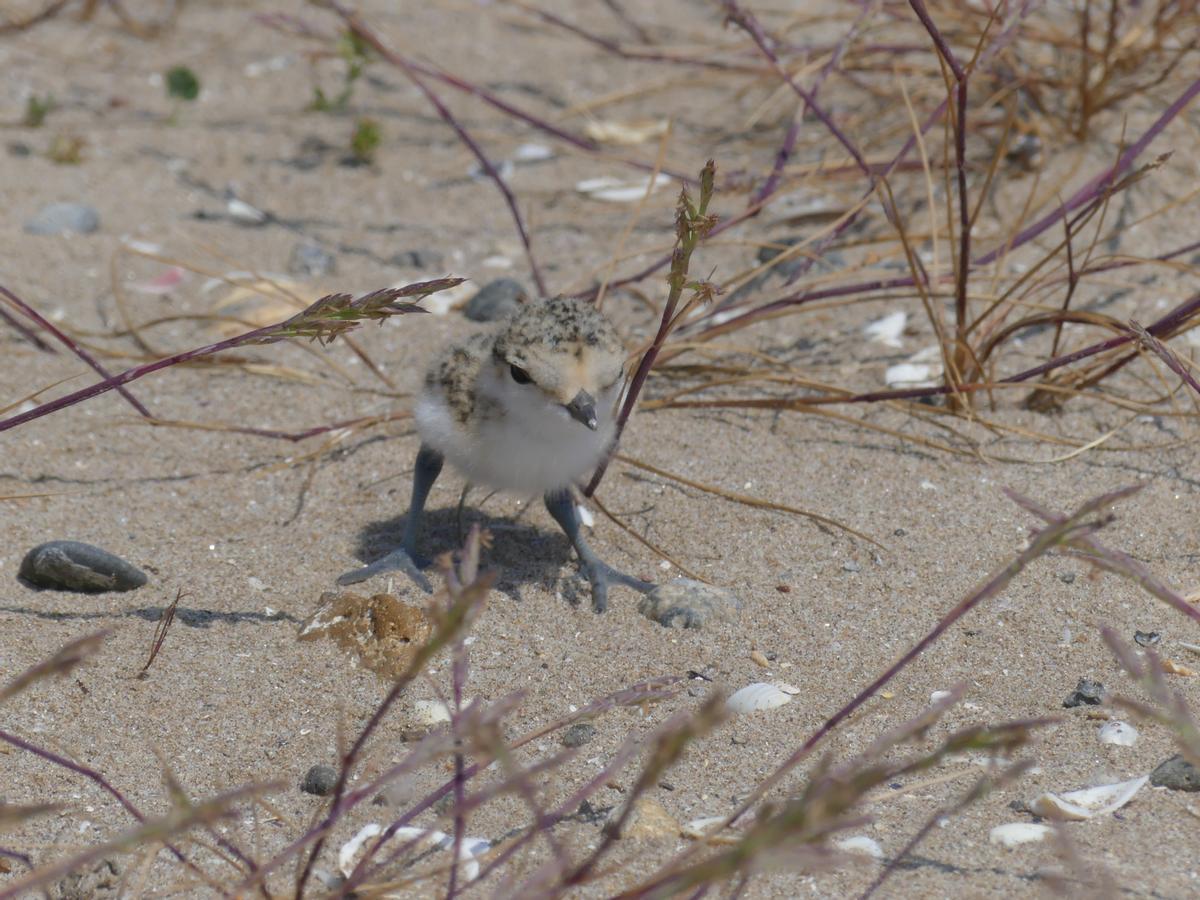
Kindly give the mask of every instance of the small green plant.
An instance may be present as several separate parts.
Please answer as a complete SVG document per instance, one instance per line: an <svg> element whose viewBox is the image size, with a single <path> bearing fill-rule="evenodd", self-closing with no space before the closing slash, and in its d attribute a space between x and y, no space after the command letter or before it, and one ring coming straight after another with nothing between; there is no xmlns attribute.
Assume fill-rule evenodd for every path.
<svg viewBox="0 0 1200 900"><path fill-rule="evenodd" d="M166 72L166 87L169 98L189 102L193 101L198 97L200 90L200 83L198 78L192 70L185 66L175 66Z"/></svg>
<svg viewBox="0 0 1200 900"><path fill-rule="evenodd" d="M382 142L382 129L377 120L367 117L361 117L356 122L354 131L351 138L350 147L354 160L360 163L368 164L374 161L375 154Z"/></svg>
<svg viewBox="0 0 1200 900"><path fill-rule="evenodd" d="M56 104L52 95L48 94L44 96L31 95L27 98L25 110L22 120L24 126L33 128L40 127L44 122L48 114L55 108Z"/></svg>
<svg viewBox="0 0 1200 900"><path fill-rule="evenodd" d="M191 69L185 66L174 66L165 73L165 83L167 94L173 103L173 108L168 120L168 124L175 124L178 120L180 111L184 103L194 102L198 96L201 88L199 79Z"/></svg>
<svg viewBox="0 0 1200 900"><path fill-rule="evenodd" d="M327 112L344 110L353 94L355 84L362 75L370 58L369 48L358 34L352 31L345 31L339 40L337 47L337 54L345 63L345 71L341 88L335 96L329 97L320 86L314 87L314 96L308 108L313 111Z"/></svg>

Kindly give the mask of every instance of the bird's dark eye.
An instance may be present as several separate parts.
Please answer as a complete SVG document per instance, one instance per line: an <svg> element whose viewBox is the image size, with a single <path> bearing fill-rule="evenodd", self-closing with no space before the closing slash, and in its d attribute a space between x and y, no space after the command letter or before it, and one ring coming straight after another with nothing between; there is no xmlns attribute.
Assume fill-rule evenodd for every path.
<svg viewBox="0 0 1200 900"><path fill-rule="evenodd" d="M531 383L532 379L528 372L521 368L515 365L510 365L510 373L513 380L520 385Z"/></svg>

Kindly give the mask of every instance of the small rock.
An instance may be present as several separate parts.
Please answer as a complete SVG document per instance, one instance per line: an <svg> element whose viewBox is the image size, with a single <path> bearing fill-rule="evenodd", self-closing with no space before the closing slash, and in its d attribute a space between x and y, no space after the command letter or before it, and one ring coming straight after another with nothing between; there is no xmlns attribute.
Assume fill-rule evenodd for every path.
<svg viewBox="0 0 1200 900"><path fill-rule="evenodd" d="M850 573L857 573L861 571L861 566L856 562L852 561L848 561L842 564L843 571Z"/></svg>
<svg viewBox="0 0 1200 900"><path fill-rule="evenodd" d="M288 265L288 270L291 274L303 277L321 277L333 273L336 269L336 259L334 255L315 243L301 242L293 248Z"/></svg>
<svg viewBox="0 0 1200 900"><path fill-rule="evenodd" d="M96 231L99 226L99 215L95 209L84 204L65 202L51 204L42 208L34 217L26 221L24 229L27 233L37 235L56 235L68 233L88 234Z"/></svg>
<svg viewBox="0 0 1200 900"><path fill-rule="evenodd" d="M1149 632L1135 631L1134 640L1139 645L1144 647L1158 644L1161 640L1161 635L1157 632Z"/></svg>
<svg viewBox="0 0 1200 900"><path fill-rule="evenodd" d="M1149 779L1152 786L1191 792L1200 792L1200 769L1177 754L1159 765L1150 775Z"/></svg>
<svg viewBox="0 0 1200 900"><path fill-rule="evenodd" d="M529 294L521 283L509 278L500 278L486 283L465 306L464 314L467 319L478 322L491 322L503 319L514 312L529 299Z"/></svg>
<svg viewBox="0 0 1200 900"><path fill-rule="evenodd" d="M105 550L82 542L58 540L38 545L28 552L20 564L19 577L37 587L93 593L109 591L126 591L138 588L147 583L147 576L137 568Z"/></svg>
<svg viewBox="0 0 1200 900"><path fill-rule="evenodd" d="M563 734L561 740L564 746L573 748L581 746L589 742L595 737L597 730L594 726L589 723L584 722L570 726Z"/></svg>
<svg viewBox="0 0 1200 900"><path fill-rule="evenodd" d="M756 255L759 264L769 263L788 249L806 238L798 237L785 237L774 242L777 246L766 246L760 247ZM805 254L797 254L771 268L772 273L785 278L789 278L804 266L811 264Z"/></svg>
<svg viewBox="0 0 1200 900"><path fill-rule="evenodd" d="M1063 702L1064 708L1071 708L1083 705L1099 705L1102 701L1105 693L1105 689L1102 683L1085 678L1080 678L1074 691Z"/></svg>
<svg viewBox="0 0 1200 900"><path fill-rule="evenodd" d="M679 577L658 586L644 596L639 604L639 612L667 627L700 628L710 620L733 620L743 606L736 596L727 590L691 579Z"/></svg>
<svg viewBox="0 0 1200 900"><path fill-rule="evenodd" d="M1066 584L1070 584L1074 582L1076 578L1075 573L1071 572L1064 572L1059 575L1059 579Z"/></svg>
<svg viewBox="0 0 1200 900"><path fill-rule="evenodd" d="M303 792L319 796L327 796L333 791L338 779L338 771L329 765L319 764L311 767L307 772L301 784L301 788Z"/></svg>

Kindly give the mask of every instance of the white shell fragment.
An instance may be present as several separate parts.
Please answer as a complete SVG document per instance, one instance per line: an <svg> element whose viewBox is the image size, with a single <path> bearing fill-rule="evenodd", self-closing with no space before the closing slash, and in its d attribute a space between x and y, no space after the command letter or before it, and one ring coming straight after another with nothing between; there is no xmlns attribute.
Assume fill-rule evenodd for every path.
<svg viewBox="0 0 1200 900"><path fill-rule="evenodd" d="M1150 777L1146 775L1128 781L1057 794L1047 792L1036 798L1029 806L1033 813L1050 819L1080 821L1111 813L1127 804Z"/></svg>
<svg viewBox="0 0 1200 900"><path fill-rule="evenodd" d="M575 184L577 191L594 199L609 202L627 203L640 201L647 193L668 185L673 179L660 173L653 177L653 183L649 178L630 180L625 180L608 176L586 179Z"/></svg>
<svg viewBox="0 0 1200 900"><path fill-rule="evenodd" d="M952 692L943 690L939 690L931 692L929 700L930 704L937 704L946 699L952 696Z"/></svg>
<svg viewBox="0 0 1200 900"><path fill-rule="evenodd" d="M1122 746L1133 746L1139 737L1137 729L1130 724L1122 721L1113 720L1108 722L1099 729L1097 736L1100 743Z"/></svg>
<svg viewBox="0 0 1200 900"><path fill-rule="evenodd" d="M899 311L887 315L868 324L864 329L865 337L889 347L898 348L902 346L901 337L907 323L907 312Z"/></svg>
<svg viewBox="0 0 1200 900"><path fill-rule="evenodd" d="M791 702L793 695L774 684L761 682L748 685L735 692L726 700L726 706L729 711L735 714L741 714L768 710L779 707Z"/></svg>
<svg viewBox="0 0 1200 900"><path fill-rule="evenodd" d="M871 837L864 835L856 835L836 840L833 845L842 851L864 855L877 859L883 859L883 850L879 843Z"/></svg>
<svg viewBox="0 0 1200 900"><path fill-rule="evenodd" d="M449 709L443 702L434 700L421 700L414 703L413 712L414 718L422 724L430 726L445 723L451 721L451 714Z"/></svg>
<svg viewBox="0 0 1200 900"><path fill-rule="evenodd" d="M706 837L715 831L727 820L728 816L707 816L694 819L687 822L681 827L681 834L686 837L699 840Z"/></svg>
<svg viewBox="0 0 1200 900"><path fill-rule="evenodd" d="M1051 826L1034 823L1008 823L992 828L989 834L989 843L1011 848L1022 844L1040 842L1052 831Z"/></svg>
<svg viewBox="0 0 1200 900"><path fill-rule="evenodd" d="M417 852L433 847L446 850L453 846L454 838L441 831L408 826L397 828L391 838L397 847L414 840ZM382 826L370 822L340 848L338 855L338 867L344 877L350 877L357 862L358 855L363 846L370 838L380 835L383 831ZM464 836L459 847L458 861L464 881L469 882L478 877L480 868L477 858L490 849L490 842L485 839Z"/></svg>
<svg viewBox="0 0 1200 900"><path fill-rule="evenodd" d="M665 134L669 126L668 120L663 119L624 122L614 121L593 120L585 126L584 131L587 136L598 142L620 145L636 145Z"/></svg>
<svg viewBox="0 0 1200 900"><path fill-rule="evenodd" d="M940 348L935 346L926 348L913 355L908 361L888 367L885 373L885 382L887 386L900 389L936 386L944 371Z"/></svg>

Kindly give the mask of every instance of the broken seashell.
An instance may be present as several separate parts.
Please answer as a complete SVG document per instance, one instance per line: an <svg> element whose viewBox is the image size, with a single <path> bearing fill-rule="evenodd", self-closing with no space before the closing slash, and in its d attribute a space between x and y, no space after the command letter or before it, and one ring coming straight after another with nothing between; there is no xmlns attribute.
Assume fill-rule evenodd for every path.
<svg viewBox="0 0 1200 900"><path fill-rule="evenodd" d="M596 120L590 121L584 128L584 133L593 140L603 143L622 145L635 145L663 135L668 129L669 123L666 119L623 122Z"/></svg>
<svg viewBox="0 0 1200 900"><path fill-rule="evenodd" d="M608 176L586 179L577 183L576 190L594 199L609 202L637 202L649 193L667 185L673 180L669 177L660 173L652 179L624 180Z"/></svg>
<svg viewBox="0 0 1200 900"><path fill-rule="evenodd" d="M883 852L881 846L876 840L865 835L856 835L836 840L833 845L842 851L868 856L875 859L883 859Z"/></svg>
<svg viewBox="0 0 1200 900"><path fill-rule="evenodd" d="M727 816L707 816L691 820L681 826L681 834L686 837L698 840L708 839L726 820Z"/></svg>
<svg viewBox="0 0 1200 900"><path fill-rule="evenodd" d="M1051 826L1034 823L1007 823L992 828L989 834L989 842L1010 848L1021 844L1039 842L1043 840L1051 831Z"/></svg>
<svg viewBox="0 0 1200 900"><path fill-rule="evenodd" d="M451 721L451 712L445 703L435 700L421 700L414 703L413 712L414 718L422 724L431 726Z"/></svg>
<svg viewBox="0 0 1200 900"><path fill-rule="evenodd" d="M726 708L735 715L772 709L790 703L793 696L775 684L759 682L747 685L730 696L726 701Z"/></svg>
<svg viewBox="0 0 1200 900"><path fill-rule="evenodd" d="M907 313L903 311L897 311L872 322L867 325L863 330L865 337L891 347L897 348L902 346L901 338L907 322Z"/></svg>
<svg viewBox="0 0 1200 900"><path fill-rule="evenodd" d="M1126 805L1150 777L1146 775L1128 781L1067 792L1060 795L1048 792L1037 797L1030 805L1030 810L1034 813L1051 819L1080 821L1110 813Z"/></svg>
<svg viewBox="0 0 1200 900"><path fill-rule="evenodd" d="M349 877L354 867L356 856L367 840L382 833L382 827L374 822L366 825L340 848L338 852L338 867L344 877Z"/></svg>
<svg viewBox="0 0 1200 900"><path fill-rule="evenodd" d="M1122 746L1132 746L1137 741L1139 734L1136 728L1130 724L1119 720L1113 720L1108 722L1099 729L1097 735L1098 739L1101 743Z"/></svg>
<svg viewBox="0 0 1200 900"><path fill-rule="evenodd" d="M952 691L939 690L931 692L929 700L930 704L937 704L952 696Z"/></svg>
<svg viewBox="0 0 1200 900"><path fill-rule="evenodd" d="M415 842L414 847L418 852L432 847L447 849L453 846L454 838L441 831L408 826L396 828L392 836L398 843ZM338 855L338 867L344 877L350 877L356 864L356 857L367 840L382 833L382 826L370 822L340 848ZM490 842L485 839L464 836L459 846L458 859L464 881L469 882L478 877L480 870L477 858L490 849Z"/></svg>

